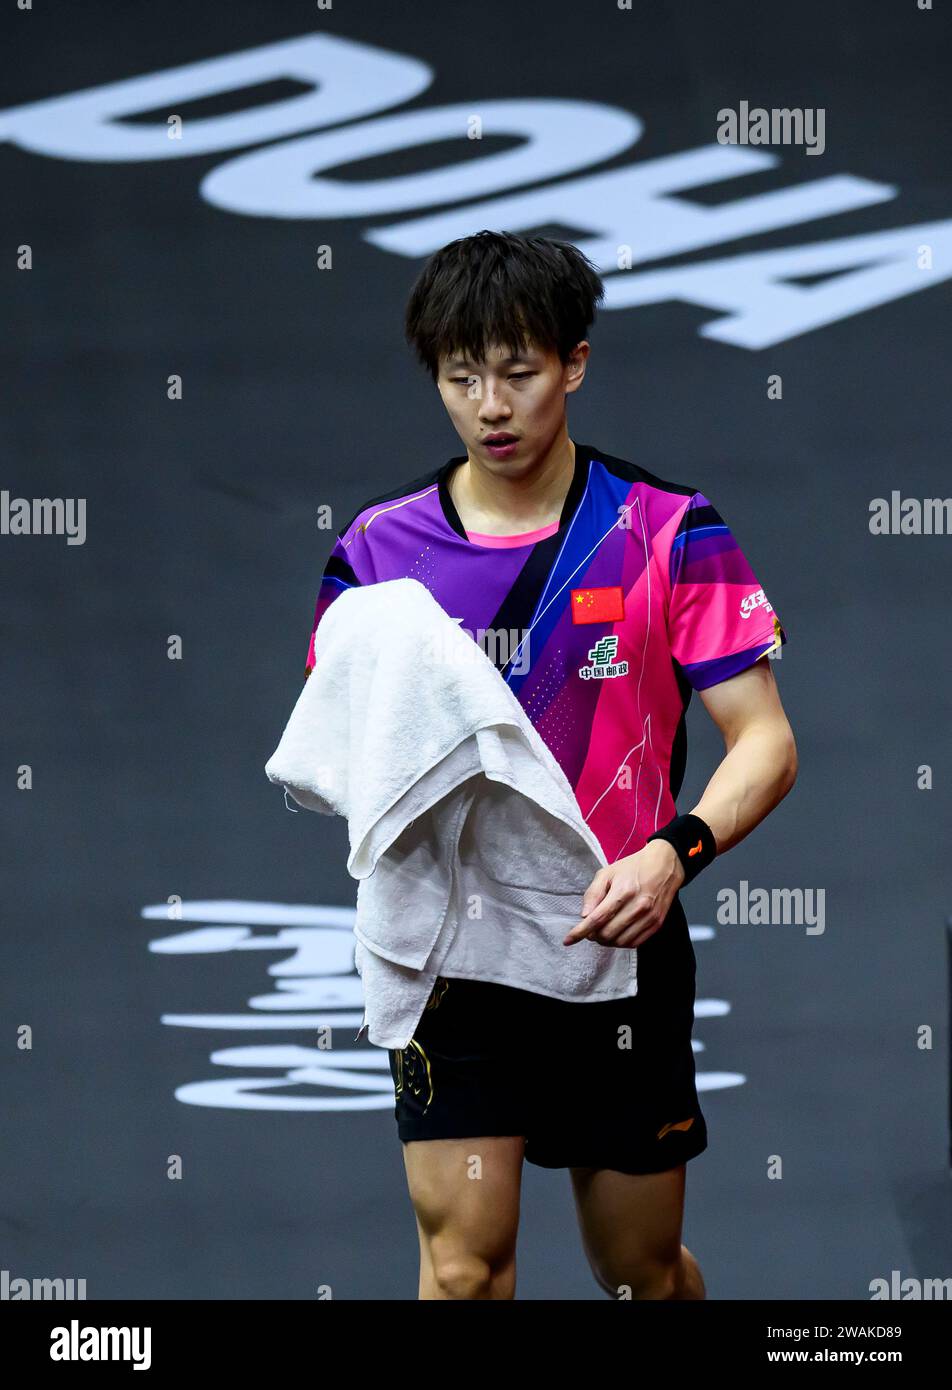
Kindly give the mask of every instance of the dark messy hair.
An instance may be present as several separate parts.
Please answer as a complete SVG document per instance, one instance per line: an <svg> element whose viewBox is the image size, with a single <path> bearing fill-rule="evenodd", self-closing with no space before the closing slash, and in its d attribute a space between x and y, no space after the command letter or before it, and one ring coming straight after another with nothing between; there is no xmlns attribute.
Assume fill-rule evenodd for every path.
<svg viewBox="0 0 952 1390"><path fill-rule="evenodd" d="M555 351L564 364L577 344L584 339L595 316L595 305L604 298L604 285L593 264L573 245L539 236L526 237L506 232L485 230L449 243L431 256L411 291L405 314L405 337L436 382L440 358L458 353L483 362L489 346L506 345L514 355L533 346Z"/></svg>

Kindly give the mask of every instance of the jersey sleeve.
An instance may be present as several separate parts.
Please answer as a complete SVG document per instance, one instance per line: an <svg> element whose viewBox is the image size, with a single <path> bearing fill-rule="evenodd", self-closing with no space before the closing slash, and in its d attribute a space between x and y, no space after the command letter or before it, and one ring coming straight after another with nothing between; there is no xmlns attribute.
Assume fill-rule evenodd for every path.
<svg viewBox="0 0 952 1390"><path fill-rule="evenodd" d="M731 531L708 498L695 491L684 511L674 534L669 557L669 588L668 629L671 654L694 689L701 690L734 676L786 642L786 634L773 607Z"/></svg>
<svg viewBox="0 0 952 1390"><path fill-rule="evenodd" d="M324 615L334 600L347 589L359 586L361 582L348 558L343 538L340 534L325 566L318 591L307 652L304 674L305 681L310 675L315 665L315 645L317 630Z"/></svg>

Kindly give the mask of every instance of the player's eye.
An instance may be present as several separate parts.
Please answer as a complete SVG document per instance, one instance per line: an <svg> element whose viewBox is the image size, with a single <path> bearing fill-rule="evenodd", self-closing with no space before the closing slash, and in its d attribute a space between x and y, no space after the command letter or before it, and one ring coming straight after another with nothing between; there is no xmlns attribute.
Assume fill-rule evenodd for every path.
<svg viewBox="0 0 952 1390"><path fill-rule="evenodd" d="M532 371L525 371L523 372L510 374L509 379L514 380L528 379L536 374ZM453 383L467 385L471 384L477 378L471 377L452 377L448 379Z"/></svg>

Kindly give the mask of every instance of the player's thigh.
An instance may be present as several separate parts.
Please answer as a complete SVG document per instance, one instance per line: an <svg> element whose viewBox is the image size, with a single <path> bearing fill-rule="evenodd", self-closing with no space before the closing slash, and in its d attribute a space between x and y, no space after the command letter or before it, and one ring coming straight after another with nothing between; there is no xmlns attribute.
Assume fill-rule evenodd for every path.
<svg viewBox="0 0 952 1390"><path fill-rule="evenodd" d="M642 1281L648 1283L677 1265L680 1258L687 1165L683 1164L658 1173L628 1174L609 1169L574 1168L570 1170L580 1230L585 1251L594 1272L601 1282L614 1288L620 1284Z"/></svg>
<svg viewBox="0 0 952 1390"><path fill-rule="evenodd" d="M417 1220L421 1244L436 1264L462 1256L486 1262L492 1269L506 1264L514 1257L518 1228L525 1138L517 1136L420 1140L402 1144L409 1192Z"/></svg>

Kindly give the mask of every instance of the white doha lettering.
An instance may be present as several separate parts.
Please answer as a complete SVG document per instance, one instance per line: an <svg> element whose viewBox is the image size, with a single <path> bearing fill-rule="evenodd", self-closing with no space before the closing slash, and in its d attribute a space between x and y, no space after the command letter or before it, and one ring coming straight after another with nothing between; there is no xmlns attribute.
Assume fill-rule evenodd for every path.
<svg viewBox="0 0 952 1390"><path fill-rule="evenodd" d="M586 229L576 243L605 276L607 312L667 301L690 303L719 314L698 328L701 336L752 350L771 346L952 278L952 219L650 271L637 271L639 264L883 203L897 197L897 188L858 177L834 175L708 207L689 202L694 188L774 168L781 158L762 150L710 145L537 189L520 187L598 164L636 145L644 126L636 115L601 103L550 99L486 101L393 114L330 132L326 128L408 102L429 86L434 72L419 59L335 36L303 36L0 111L0 138L38 154L84 161L121 162L178 159L242 149L203 176L199 190L208 203L239 214L319 220L376 216L471 202L362 232L366 241L393 254L420 258L450 240L492 226L525 231L554 222ZM516 136L523 145L423 173L382 179L342 181L320 176L323 169L465 134L472 115L479 115L484 135ZM168 140L165 120L131 126L122 120L155 109L173 114L188 102L281 79L294 79L311 91L215 117L185 119L182 140ZM809 286L793 281L827 274L834 278ZM274 141L259 151L247 146Z"/></svg>

